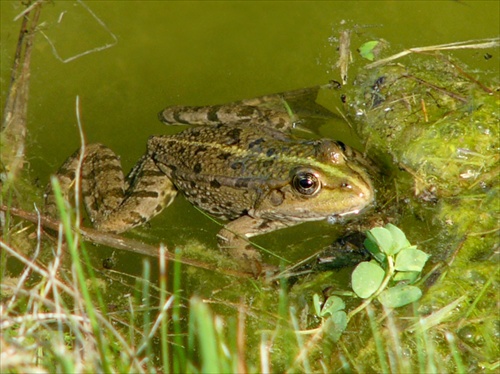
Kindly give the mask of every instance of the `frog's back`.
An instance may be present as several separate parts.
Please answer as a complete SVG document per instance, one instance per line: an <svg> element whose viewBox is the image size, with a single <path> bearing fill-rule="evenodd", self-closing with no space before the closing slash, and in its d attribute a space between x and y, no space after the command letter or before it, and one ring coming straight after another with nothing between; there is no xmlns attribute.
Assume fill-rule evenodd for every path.
<svg viewBox="0 0 500 374"><path fill-rule="evenodd" d="M283 132L264 126L252 126L247 124L231 125L220 124L216 126L202 126L189 128L178 134L170 136L159 136L151 138L148 147L152 157L160 168L168 175L177 187L194 204L214 215L230 220L234 219L244 214L254 207L259 198L271 188L276 188L288 183L291 165L283 159L283 155L297 153L299 148L303 148L300 152L308 151L312 157L313 149L309 147L301 147L299 142L293 140Z"/></svg>

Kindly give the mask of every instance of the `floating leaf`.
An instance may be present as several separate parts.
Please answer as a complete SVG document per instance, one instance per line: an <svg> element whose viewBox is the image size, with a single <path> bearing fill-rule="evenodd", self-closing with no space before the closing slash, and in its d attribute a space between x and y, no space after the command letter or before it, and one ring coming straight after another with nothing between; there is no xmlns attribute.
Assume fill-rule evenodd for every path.
<svg viewBox="0 0 500 374"><path fill-rule="evenodd" d="M399 252L401 249L409 247L411 245L403 231L394 225L393 225L389 223L385 227L387 230L391 232L395 247L395 253Z"/></svg>
<svg viewBox="0 0 500 374"><path fill-rule="evenodd" d="M404 249L399 252L396 258L395 265L395 269L398 271L412 271L421 272L426 262L429 257L426 253L417 249L415 245Z"/></svg>
<svg viewBox="0 0 500 374"><path fill-rule="evenodd" d="M378 300L386 307L391 308L397 308L411 303L418 300L422 295L421 290L417 287L409 285L402 285L391 288L384 291L378 296Z"/></svg>
<svg viewBox="0 0 500 374"><path fill-rule="evenodd" d="M385 228L380 227L376 227L367 232L368 239L374 241L378 246L380 251L385 253L389 255L393 254L394 241L391 232Z"/></svg>
<svg viewBox="0 0 500 374"><path fill-rule="evenodd" d="M402 281L406 281L410 283L411 284L415 282L418 279L421 272L419 271L397 271L393 278L395 282Z"/></svg>
<svg viewBox="0 0 500 374"><path fill-rule="evenodd" d="M375 57L374 55L374 51L376 47L379 43L379 41L369 41L360 46L359 51L360 55L364 58L370 61L373 61Z"/></svg>
<svg viewBox="0 0 500 374"><path fill-rule="evenodd" d="M331 338L334 342L338 341L338 340L347 327L347 316L345 312L343 311L336 311L329 319L332 324L333 322L333 326L331 330L329 330L329 334Z"/></svg>
<svg viewBox="0 0 500 374"><path fill-rule="evenodd" d="M380 286L385 276L385 271L377 264L373 262L361 262L355 269L352 274L351 278L353 291L361 298L367 298L373 294Z"/></svg>
<svg viewBox="0 0 500 374"><path fill-rule="evenodd" d="M380 251L378 245L374 239L373 236L370 238L365 239L364 244L365 248L369 251L378 262L382 264L385 264L386 259L386 255Z"/></svg>
<svg viewBox="0 0 500 374"><path fill-rule="evenodd" d="M334 313L344 309L345 305L344 301L340 298L336 296L330 296L326 301L321 310L320 315L321 317L325 317L329 314L333 317Z"/></svg>

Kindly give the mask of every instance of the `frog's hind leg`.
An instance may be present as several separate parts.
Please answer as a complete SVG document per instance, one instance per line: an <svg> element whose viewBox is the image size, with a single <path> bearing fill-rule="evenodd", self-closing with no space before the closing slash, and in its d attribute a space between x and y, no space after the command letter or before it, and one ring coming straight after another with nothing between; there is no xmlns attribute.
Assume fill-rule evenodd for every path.
<svg viewBox="0 0 500 374"><path fill-rule="evenodd" d="M80 148L74 154L67 158L58 170L55 176L56 176L59 183L60 190L64 200L72 203L74 200L74 186L80 155ZM48 183L45 189L44 198L44 213L52 217L58 217L58 209L55 195L53 189L52 184Z"/></svg>
<svg viewBox="0 0 500 374"><path fill-rule="evenodd" d="M240 101L241 105L253 106L276 112L287 113L292 124L296 124L304 119L311 118L321 118L325 119L332 118L334 114L317 102L319 92L323 90L330 90L336 88L333 83L323 85L319 85L280 93L262 96L257 98L247 99Z"/></svg>
<svg viewBox="0 0 500 374"><path fill-rule="evenodd" d="M214 126L220 124L237 124L262 125L280 129L285 129L293 127L292 119L286 110L277 110L259 106L245 105L241 103L233 103L224 105L210 106L175 106L166 108L158 114L159 121L169 125L183 125Z"/></svg>
<svg viewBox="0 0 500 374"><path fill-rule="evenodd" d="M98 225L104 220L114 211L118 208L125 198L125 183L120 160L112 150L101 144L96 143L86 146L81 171L81 187L84 204L88 214L93 224L96 228L101 229ZM103 230L104 231L116 231L114 230Z"/></svg>
<svg viewBox="0 0 500 374"><path fill-rule="evenodd" d="M242 100L238 102L240 104L254 106L259 106L278 107L283 108L283 101L297 101L301 102L308 101L316 102L318 94L321 89L331 89L330 83L325 85L318 85L310 87L277 93L262 96L254 98L246 99Z"/></svg>
<svg viewBox="0 0 500 374"><path fill-rule="evenodd" d="M82 161L81 174L81 190L85 207L92 222L98 221L117 208L123 201L125 194L125 188L124 177L121 168L121 164L117 156L108 148L101 144L96 143L85 147L85 154ZM78 149L74 154L69 157L59 169L56 174L60 187L63 198L71 203L74 198L76 176L80 161L81 155L81 149ZM56 217L58 212L54 194L50 183L45 190L45 212L50 215Z"/></svg>
<svg viewBox="0 0 500 374"><path fill-rule="evenodd" d="M282 131L293 129L301 117L310 115L328 118L333 114L316 102L319 90L330 88L330 85L324 85L258 97L221 105L211 106L175 106L166 108L158 114L159 120L165 124L174 125L184 124L202 126L224 124L247 124L251 126L259 125L274 128Z"/></svg>
<svg viewBox="0 0 500 374"><path fill-rule="evenodd" d="M143 157L126 179L123 174L120 160L112 150L101 144L91 144L86 147L81 169L81 192L86 210L93 224L98 230L118 233L126 231L147 221L157 214L172 201L176 194L175 188L168 178L155 166L153 161L146 157ZM62 165L57 174L63 195L68 201L72 192L79 163L81 150L78 150ZM55 198L50 185L46 188L45 201L45 211L53 217L57 214Z"/></svg>
<svg viewBox="0 0 500 374"><path fill-rule="evenodd" d="M173 201L177 193L176 188L167 176L161 171L160 171L151 158L145 155L131 171L125 180L124 187L124 197L120 204L94 222L94 226L100 230L114 232L122 232L145 223L158 214ZM116 192L121 193L118 189Z"/></svg>

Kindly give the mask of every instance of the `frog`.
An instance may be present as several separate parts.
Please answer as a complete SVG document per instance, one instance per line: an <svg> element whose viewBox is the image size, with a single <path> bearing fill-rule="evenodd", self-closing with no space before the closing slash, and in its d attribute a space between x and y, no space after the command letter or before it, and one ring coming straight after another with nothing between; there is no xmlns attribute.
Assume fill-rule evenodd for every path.
<svg viewBox="0 0 500 374"><path fill-rule="evenodd" d="M195 206L215 217L227 222L217 235L219 248L237 261L241 269L258 275L263 269L261 253L249 242L249 238L305 222L356 216L374 203L375 194L370 174L370 164L360 152L339 141L328 139L305 139L292 134L299 120L288 104L298 98L315 96L320 88L316 87L249 99L221 105L167 107L158 114L160 121L170 126L187 125L185 129L173 135L154 135L149 138L145 153L127 175L123 173L119 157L105 145L96 143L84 146L67 159L56 174L64 194L67 198L80 166L81 192L85 208L94 227L102 232L121 233L146 223L170 205L179 193ZM47 211L52 215L56 210L52 188L48 185L45 196Z"/></svg>

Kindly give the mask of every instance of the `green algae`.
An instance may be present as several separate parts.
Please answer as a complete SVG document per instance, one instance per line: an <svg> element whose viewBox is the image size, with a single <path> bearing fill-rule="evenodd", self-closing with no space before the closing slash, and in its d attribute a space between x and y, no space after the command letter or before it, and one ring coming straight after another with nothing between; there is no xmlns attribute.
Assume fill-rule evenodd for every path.
<svg viewBox="0 0 500 374"><path fill-rule="evenodd" d="M348 111L359 133L366 142L367 152L385 163L386 167L395 174L399 168L411 175L412 191L400 191L414 209L425 207L432 212L430 217L435 229L433 234L439 238L439 243L427 243L427 250L433 254L435 267L426 282L428 288L414 318L424 317L464 297L453 313L443 313L446 317L424 333L435 349L435 356L446 360L450 355L450 346L445 337L445 332L451 333L459 342L458 346L468 370L489 370L494 367L500 351L498 324L499 265L496 253L499 247L500 191L499 163L500 157L500 136L499 132L500 102L498 78L484 73L481 82L473 78L474 74L461 63L441 54L428 56L412 55L411 61L398 62L372 70L362 70L347 95ZM409 327L402 324L402 339L408 344L416 344ZM462 330L465 324L473 333L469 339L483 343L470 345L464 341ZM369 356L374 355L374 349L363 349L363 360ZM402 225L404 232L411 233L414 228L410 225ZM451 363L445 369L453 370Z"/></svg>
<svg viewBox="0 0 500 374"><path fill-rule="evenodd" d="M392 155L393 162L414 175L415 189L417 196L427 190L438 197L452 196L493 184L498 174L499 144L500 97L494 85L490 90L465 75L450 61L437 58L430 62L431 57L416 56L409 66L398 65L383 67L364 76L359 76L355 87L350 93L350 113L356 120L357 130L368 142L369 148Z"/></svg>

